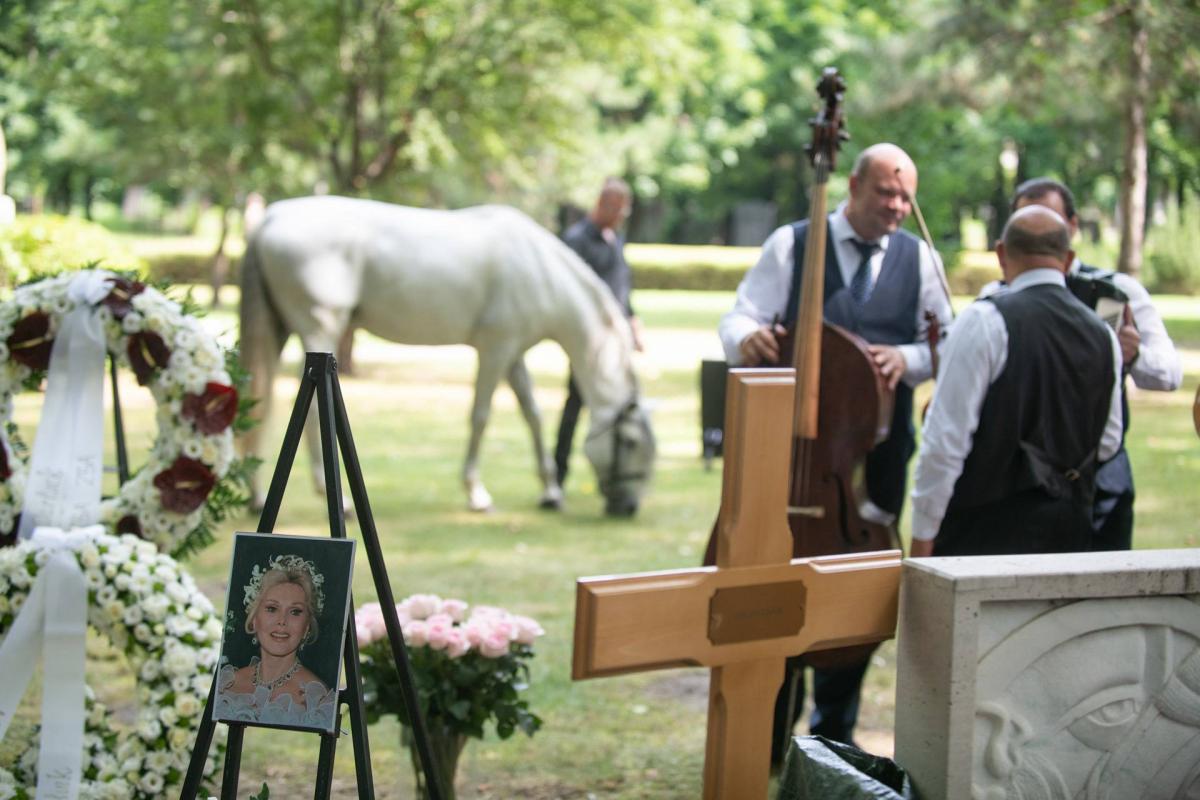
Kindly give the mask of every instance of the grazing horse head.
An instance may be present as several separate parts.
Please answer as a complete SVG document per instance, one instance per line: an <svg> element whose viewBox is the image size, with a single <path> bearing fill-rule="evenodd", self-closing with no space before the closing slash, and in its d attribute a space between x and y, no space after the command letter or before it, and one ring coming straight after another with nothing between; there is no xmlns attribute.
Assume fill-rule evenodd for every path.
<svg viewBox="0 0 1200 800"><path fill-rule="evenodd" d="M600 492L606 498L605 511L612 516L632 516L637 510L652 473L656 450L656 442L651 428L647 409L634 396L610 420L599 420L589 433L584 447L585 453L596 472Z"/></svg>

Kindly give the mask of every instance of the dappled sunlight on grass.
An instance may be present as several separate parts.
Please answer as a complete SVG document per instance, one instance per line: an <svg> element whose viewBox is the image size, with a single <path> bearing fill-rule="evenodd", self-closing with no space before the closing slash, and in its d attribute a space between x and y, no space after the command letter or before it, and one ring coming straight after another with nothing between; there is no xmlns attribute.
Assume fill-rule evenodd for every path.
<svg viewBox="0 0 1200 800"><path fill-rule="evenodd" d="M563 512L542 512L527 429L507 388L498 390L482 451L482 477L495 498L496 510L485 515L468 512L460 481L475 370L475 352L467 348L407 348L360 334L356 351L357 374L341 382L391 583L397 599L415 592L433 592L535 616L547 630L532 663L530 705L546 722L536 737L469 742L460 771L461 798L698 798L705 734L705 672L676 670L573 683L569 680L576 577L689 567L698 564L717 512L722 475L720 459L707 471L700 456L699 359L721 356L714 328L733 294L641 292L633 300L648 327L647 352L636 357L644 394L659 401L653 420L660 447L656 477L636 518L608 519L578 432ZM1198 546L1200 443L1191 428L1191 405L1200 369L1189 365L1185 389L1173 394L1136 392L1129 443L1138 486L1136 543L1143 547ZM252 730L246 736L242 791L268 781L275 797L308 796L315 771L317 737ZM895 646L889 642L879 648L864 690L860 741L877 753L890 752L895 680ZM328 536L325 501L310 485L307 448L301 447L282 503L278 532ZM394 721L385 720L369 729L378 798L411 798L411 770ZM566 360L557 344L543 342L527 356L542 409L544 439L551 446L565 392ZM224 525L218 543L188 563L202 589L222 608L234 530L254 530L257 517L247 514ZM300 349L293 341L275 387L275 415L264 437L264 485L276 456L298 384ZM134 463L140 463L154 433L153 400L124 377L121 386ZM345 739L335 769L335 798L354 797L353 757ZM363 549L358 549L353 587L357 604L377 598ZM30 442L41 398L22 394L16 415ZM103 661L96 675L107 681L122 660ZM1172 312L1200 318L1198 303L1180 303ZM1200 364L1200 351L1189 350L1184 362ZM930 394L927 385L918 392L918 408ZM114 703L130 691L119 684ZM359 536L357 521L350 520L350 535ZM227 314L211 324L226 325L233 317Z"/></svg>

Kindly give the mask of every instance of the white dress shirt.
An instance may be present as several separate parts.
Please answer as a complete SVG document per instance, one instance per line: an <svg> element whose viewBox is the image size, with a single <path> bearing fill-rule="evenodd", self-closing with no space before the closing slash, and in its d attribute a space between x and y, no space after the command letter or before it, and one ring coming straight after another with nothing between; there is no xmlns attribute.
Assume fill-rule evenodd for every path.
<svg viewBox="0 0 1200 800"><path fill-rule="evenodd" d="M1153 304L1147 291L1136 279L1124 273L1114 272L1113 276L1114 284L1128 296L1131 311L1141 339L1137 357L1129 370L1134 383L1140 389L1171 391L1179 388L1183 377L1181 361L1174 345L1167 332L1161 316ZM1072 275L1079 270L1080 262L1077 258L1071 266Z"/></svg>
<svg viewBox="0 0 1200 800"><path fill-rule="evenodd" d="M991 302L975 302L960 314L955 324L955 335L947 344L942 359L941 368L924 429L914 478L912 534L914 539L930 540L935 538L973 442L983 404L989 389L1002 373L1007 362L1008 332L1002 315ZM1111 392L1109 413L1099 445L1098 462L1111 458L1120 448L1123 429L1120 397L1121 351L1115 334L1106 326L1112 345L1115 378ZM1017 292L1034 285L1053 284L1065 286L1064 274L1055 269L1034 269L1020 274L1004 292Z"/></svg>
<svg viewBox="0 0 1200 800"><path fill-rule="evenodd" d="M1145 390L1172 391L1181 387L1183 375L1181 360L1159 313L1153 304L1147 290L1134 278L1124 273L1113 272L1114 285L1128 296L1128 303L1141 339L1137 357L1129 370L1135 386ZM986 285L979 296L986 297L1003 287L1002 282L996 281ZM1074 275L1080 271L1081 263L1077 257L1070 267L1070 274Z"/></svg>
<svg viewBox="0 0 1200 800"><path fill-rule="evenodd" d="M787 308L793 273L795 236L790 224L777 228L765 242L758 261L747 273L739 286L734 308L722 318L718 330L729 365L734 366L741 364L740 342L761 326L782 318ZM944 337L952 320L952 310L941 284L938 262L924 242L918 242L920 299L914 311L917 333L916 342L898 345L907 365L902 380L914 387L932 376L932 361L927 342L928 324L923 316L925 311L933 311L940 321ZM858 237L845 215L846 204L842 203L829 217L830 239L826 246L833 246L844 286L849 286L862 258L853 240ZM872 288L879 276L891 237L886 235L878 241L880 248L869 260Z"/></svg>

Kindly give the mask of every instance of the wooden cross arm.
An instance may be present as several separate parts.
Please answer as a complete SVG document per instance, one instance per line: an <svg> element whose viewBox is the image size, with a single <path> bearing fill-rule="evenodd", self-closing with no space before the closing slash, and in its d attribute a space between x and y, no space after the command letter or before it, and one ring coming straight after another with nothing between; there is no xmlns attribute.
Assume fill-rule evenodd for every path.
<svg viewBox="0 0 1200 800"><path fill-rule="evenodd" d="M794 560L787 564L738 568L703 568L647 573L616 577L591 577L578 580L572 679L576 680L653 669L683 666L714 667L751 660L796 655L804 652L881 641L895 635L902 553L898 550Z"/></svg>

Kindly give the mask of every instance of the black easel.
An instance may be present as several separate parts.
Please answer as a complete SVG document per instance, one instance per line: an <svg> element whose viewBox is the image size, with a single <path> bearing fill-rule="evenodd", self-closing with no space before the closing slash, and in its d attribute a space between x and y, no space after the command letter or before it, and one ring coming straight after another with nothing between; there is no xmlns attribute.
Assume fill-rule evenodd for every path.
<svg viewBox="0 0 1200 800"><path fill-rule="evenodd" d="M307 353L298 394L257 529L259 533L272 533L312 399L316 393L331 537L346 538L342 491L337 450L339 445L377 593L383 611L387 635L399 673L402 695L413 732L429 795L434 800L439 800L446 794L440 784L425 725L419 709L413 676L367 495L336 372L336 361L331 353ZM347 687L339 691L339 702L349 706L359 800L374 800L374 791L360 674L356 631L352 621L348 626L343 658ZM197 735L180 800L196 800L215 727L213 713L215 686L214 680ZM221 800L236 800L243 738L246 724L226 723L229 730L221 792ZM341 715L339 710L334 733L319 733L321 742L314 796L318 800L329 799L333 774L333 766Z"/></svg>
<svg viewBox="0 0 1200 800"><path fill-rule="evenodd" d="M114 417L114 431L118 479L118 485L123 486L130 478L121 404L118 386L117 360L113 353L108 354Z"/></svg>

